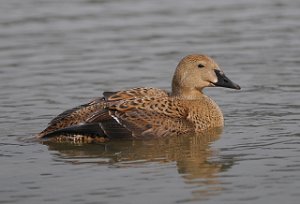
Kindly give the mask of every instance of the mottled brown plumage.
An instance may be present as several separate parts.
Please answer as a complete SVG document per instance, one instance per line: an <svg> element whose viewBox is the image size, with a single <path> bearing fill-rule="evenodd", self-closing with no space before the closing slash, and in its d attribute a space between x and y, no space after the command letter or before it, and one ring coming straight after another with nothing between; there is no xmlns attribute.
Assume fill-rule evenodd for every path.
<svg viewBox="0 0 300 204"><path fill-rule="evenodd" d="M68 134L77 134L88 135L89 138L101 137L116 138L156 138L174 135L193 134L215 127L222 127L224 123L222 112L216 103L202 92L203 88L211 86L219 86L236 89L240 89L240 87L229 80L212 59L204 55L188 55L180 61L175 72L172 83L172 92L168 93L162 90L154 88L137 88L116 92L104 92L102 98L98 98L86 104L64 112L52 120L47 128L38 135L39 138L55 137L59 135Z"/></svg>

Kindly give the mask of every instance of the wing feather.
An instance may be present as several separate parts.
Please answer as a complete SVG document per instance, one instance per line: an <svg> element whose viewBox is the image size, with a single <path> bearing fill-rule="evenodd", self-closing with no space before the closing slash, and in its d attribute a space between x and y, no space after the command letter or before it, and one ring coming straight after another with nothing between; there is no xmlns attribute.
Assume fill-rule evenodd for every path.
<svg viewBox="0 0 300 204"><path fill-rule="evenodd" d="M143 137L163 137L167 135L177 135L186 133L193 128L193 124L186 119L187 113L182 105L179 101L173 99L168 97L161 98L147 97L142 98L132 99L121 101L117 104L109 105L108 103L108 109L110 110L110 114L117 118L120 124L121 124L129 130L132 131L132 136L136 138Z"/></svg>
<svg viewBox="0 0 300 204"><path fill-rule="evenodd" d="M102 97L97 98L86 104L81 105L63 112L50 121L47 128L36 136L40 138L45 137L51 133L70 132L74 132L78 131L82 133L89 127L95 127L88 124L99 124L105 134L110 137L110 136L114 137L131 136L131 132L136 135L141 134L153 126L152 122L143 126L143 124L138 124L138 118L141 121L147 122L146 118L153 117L162 118L166 116L172 118L171 115L173 114L172 109L167 110L163 113L159 110L165 105L159 106L155 105L155 99L168 98L168 92L154 88L134 88L129 90L114 92L104 92ZM93 128L93 132L97 132L97 129ZM147 131L147 135L152 133L151 131ZM125 115L131 115L131 118ZM146 117L142 120L141 117ZM131 109L132 111L126 111ZM134 111L138 109L140 111ZM50 135L56 135L55 133ZM126 114L121 115L126 112ZM153 101L153 103L149 102Z"/></svg>
<svg viewBox="0 0 300 204"><path fill-rule="evenodd" d="M39 133L37 137L41 138L54 131L83 123L89 118L91 114L100 109L101 109L105 106L103 98L97 98L86 104L78 106L74 108L67 110L60 114L52 120L49 123L47 128L40 133Z"/></svg>

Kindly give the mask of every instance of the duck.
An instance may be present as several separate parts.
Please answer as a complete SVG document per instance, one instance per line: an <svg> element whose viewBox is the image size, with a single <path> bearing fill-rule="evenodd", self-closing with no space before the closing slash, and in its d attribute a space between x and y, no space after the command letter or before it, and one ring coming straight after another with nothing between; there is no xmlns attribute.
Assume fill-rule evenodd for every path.
<svg viewBox="0 0 300 204"><path fill-rule="evenodd" d="M201 54L191 54L184 57L177 66L173 76L171 92L166 91L158 88L148 87L139 87L113 92L103 92L103 95L94 99L87 103L65 111L60 114L52 120L44 130L37 134L37 139L62 138L87 138L91 141L103 138L99 141L104 141L119 138L141 139L152 138L163 138L177 135L196 134L212 128L222 128L224 125L224 118L221 109L213 99L203 93L203 89L207 87L221 87L240 90L240 86L229 79L214 60L209 56Z"/></svg>

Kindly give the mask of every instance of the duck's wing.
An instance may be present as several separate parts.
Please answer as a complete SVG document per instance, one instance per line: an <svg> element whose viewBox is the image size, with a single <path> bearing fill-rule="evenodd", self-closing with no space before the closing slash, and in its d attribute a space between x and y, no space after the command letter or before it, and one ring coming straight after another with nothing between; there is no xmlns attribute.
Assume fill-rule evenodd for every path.
<svg viewBox="0 0 300 204"><path fill-rule="evenodd" d="M85 123L86 119L90 117L90 115L99 110L103 109L105 104L104 103L104 99L103 97L101 98L97 98L93 100L86 104L81 105L71 109L65 111L50 121L47 128L38 134L37 137L40 138L44 137L53 132L57 132L58 130L65 129L72 126L77 126L82 123Z"/></svg>
<svg viewBox="0 0 300 204"><path fill-rule="evenodd" d="M106 136L117 137L127 137L131 136L131 132L119 124L113 117L110 112L106 110L107 103L111 103L113 104L122 101L130 99L145 97L145 96L150 97L166 97L168 94L164 91L159 89L153 88L134 88L129 90L114 92L104 92L103 95L105 97L97 98L86 104L81 105L66 111L60 114L51 121L46 129L37 135L38 138L43 138L55 136L61 134L76 134L89 134ZM105 131L101 130L104 129Z"/></svg>
<svg viewBox="0 0 300 204"><path fill-rule="evenodd" d="M53 119L49 122L49 125L52 125L62 121L68 119L70 124L68 125L77 124L84 121L84 118L92 111L100 105L101 109L103 106L103 98L97 98L90 101L90 102L65 111L60 114Z"/></svg>
<svg viewBox="0 0 300 204"><path fill-rule="evenodd" d="M193 124L186 119L187 115L186 108L178 101L168 97L159 98L151 97L145 97L143 98L133 98L125 100L120 101L116 103L107 102L107 108L108 114L113 118L114 122L118 124L124 128L128 130L132 137L137 138L151 138L162 137L172 135L177 135L186 133L192 129ZM101 119L99 120L98 114L96 114L87 120L92 123L99 122L101 125ZM109 126L102 129L105 131L111 131Z"/></svg>

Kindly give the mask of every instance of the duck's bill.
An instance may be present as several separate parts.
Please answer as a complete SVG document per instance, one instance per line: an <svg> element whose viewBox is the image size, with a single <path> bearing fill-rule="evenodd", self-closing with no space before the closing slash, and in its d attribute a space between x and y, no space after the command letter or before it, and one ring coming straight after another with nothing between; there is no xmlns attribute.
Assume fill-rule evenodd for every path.
<svg viewBox="0 0 300 204"><path fill-rule="evenodd" d="M237 84L236 84L230 80L230 79L226 77L224 73L219 70L215 70L216 75L218 79L219 80L215 83L212 83L216 86L230 88L239 90L242 88Z"/></svg>

